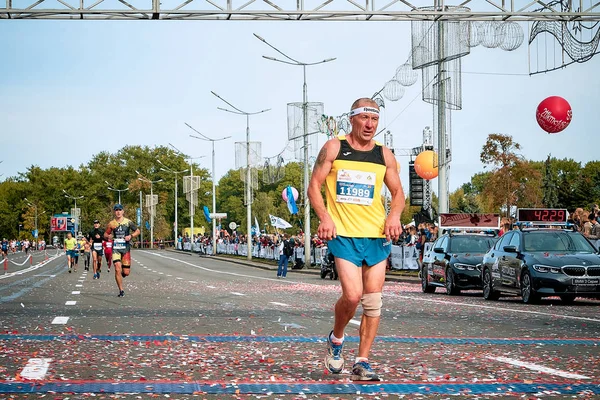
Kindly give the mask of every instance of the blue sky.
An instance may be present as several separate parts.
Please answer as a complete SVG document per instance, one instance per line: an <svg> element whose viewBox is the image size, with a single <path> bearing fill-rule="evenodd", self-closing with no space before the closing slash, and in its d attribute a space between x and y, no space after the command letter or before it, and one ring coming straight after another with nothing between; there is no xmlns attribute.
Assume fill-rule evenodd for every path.
<svg viewBox="0 0 600 400"><path fill-rule="evenodd" d="M275 52L253 36L254 32L293 57L309 63L336 56L335 62L307 68L308 100L323 102L326 114L336 116L346 112L357 97L369 97L394 76L397 67L405 62L410 50L410 23L398 22L297 22L165 21L3 21L0 25L0 39L3 51L0 67L0 110L3 145L0 168L2 179L25 171L32 164L43 168L85 164L94 154L104 150L114 152L126 145L166 146L169 142L193 156L207 156L197 162L210 170L210 145L187 136L192 133L183 123L187 122L204 134L215 137L231 135L233 139L217 144L216 177L220 177L235 166L234 141L245 141L246 119L216 109L224 104L210 93L211 89L238 107L252 112L271 107L272 111L250 118L250 140L262 142L262 156L273 156L285 148L287 136L287 103L302 101L302 69L262 59L262 55L277 56ZM453 191L483 169L478 156L489 133L510 134L522 147L522 154L530 160L543 160L549 155L560 158L572 158L583 163L598 159L597 130L600 81L594 71L598 69L598 58L551 73L529 76L527 33L525 43L514 52L476 47L462 61L463 110L452 112L453 159L450 171L450 187ZM433 107L420 99L421 82L420 78L399 101L387 103L379 125L393 132L395 148L409 148L421 145L423 127L433 125ZM573 110L573 123L560 134L548 135L539 128L534 118L537 104L550 95L560 95L569 101ZM403 186L408 193L408 157L399 157ZM530 51L535 60L539 44ZM432 185L437 192L437 179ZM496 75L491 73L526 75Z"/></svg>

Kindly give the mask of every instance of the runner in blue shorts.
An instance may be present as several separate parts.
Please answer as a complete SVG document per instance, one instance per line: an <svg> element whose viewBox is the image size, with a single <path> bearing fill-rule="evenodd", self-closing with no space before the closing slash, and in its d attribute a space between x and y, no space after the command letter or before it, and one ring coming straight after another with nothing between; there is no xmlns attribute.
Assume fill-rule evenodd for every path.
<svg viewBox="0 0 600 400"><path fill-rule="evenodd" d="M379 381L380 377L370 366L368 357L379 326L382 304L382 296L387 260L391 250L390 239L397 240L402 232L400 216L404 207L404 195L399 177L399 170L395 157L390 150L373 139L377 131L379 116L379 106L372 99L364 98L355 101L351 107L350 118L352 130L349 134L331 139L321 149L315 164L308 190L309 199L320 221L318 232L320 238L328 241L328 246L334 256L343 294L335 305L335 316L333 329L327 337L327 353L325 357L325 366L331 373L340 373L344 366L343 348L345 328L354 315L358 305L362 305L362 317L359 334L360 338L358 353L352 366L352 379L360 381ZM381 196L384 182L392 195L391 208L387 217ZM325 184L326 206L321 194L322 185Z"/></svg>
<svg viewBox="0 0 600 400"><path fill-rule="evenodd" d="M68 265L68 272L70 273L72 272L72 268L74 264L74 260L78 253L77 246L77 240L73 237L71 231L67 232L67 237L64 242L67 257ZM75 267L75 271L77 271L76 266Z"/></svg>

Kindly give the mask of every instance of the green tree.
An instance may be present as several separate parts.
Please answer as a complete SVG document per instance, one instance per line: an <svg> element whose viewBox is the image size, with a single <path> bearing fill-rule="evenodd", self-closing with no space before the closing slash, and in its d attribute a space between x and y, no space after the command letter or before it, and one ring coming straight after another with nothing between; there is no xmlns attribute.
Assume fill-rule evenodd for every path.
<svg viewBox="0 0 600 400"><path fill-rule="evenodd" d="M480 159L483 163L492 167L492 174L488 181L483 194L494 200L492 204L495 209L501 205L505 208L506 215L509 216L511 205L515 204L517 197L517 193L523 183L519 181L518 167L522 166L523 157L516 152L522 148L519 143L513 141L512 136L500 134L490 134L484 145L480 154Z"/></svg>
<svg viewBox="0 0 600 400"><path fill-rule="evenodd" d="M542 184L543 194L543 203L545 207L552 208L557 207L558 203L558 178L550 159L550 154L544 164L544 171Z"/></svg>
<svg viewBox="0 0 600 400"><path fill-rule="evenodd" d="M482 212L478 199L476 194L472 193L465 193L464 186L451 193L449 197L450 207L450 213L478 213Z"/></svg>

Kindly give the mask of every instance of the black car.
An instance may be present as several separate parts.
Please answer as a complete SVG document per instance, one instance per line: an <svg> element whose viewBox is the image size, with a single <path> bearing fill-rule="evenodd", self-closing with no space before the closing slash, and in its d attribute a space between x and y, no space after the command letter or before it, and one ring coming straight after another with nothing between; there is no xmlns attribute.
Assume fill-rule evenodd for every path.
<svg viewBox="0 0 600 400"><path fill-rule="evenodd" d="M578 297L600 297L600 256L594 246L581 234L572 230L556 229L533 228L510 231L502 236L495 246L486 253L482 265L483 297L488 300L497 300L501 294L514 294L522 296L523 303L533 303L543 297L558 296L566 303L571 303Z"/></svg>
<svg viewBox="0 0 600 400"><path fill-rule="evenodd" d="M496 239L494 235L476 234L457 234L449 233L441 236L434 242L432 248L424 254L421 272L422 291L426 293L434 293L437 287L446 287L446 293L450 295L459 294L461 290L482 289L480 266L484 255L494 244Z"/></svg>

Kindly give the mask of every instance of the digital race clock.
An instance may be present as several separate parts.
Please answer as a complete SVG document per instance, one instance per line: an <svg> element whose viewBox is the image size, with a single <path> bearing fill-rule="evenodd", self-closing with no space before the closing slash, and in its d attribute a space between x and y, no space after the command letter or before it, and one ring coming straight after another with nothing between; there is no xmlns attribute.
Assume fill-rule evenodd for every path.
<svg viewBox="0 0 600 400"><path fill-rule="evenodd" d="M536 208L534 209L518 209L517 218L519 222L530 222L536 224L567 224L567 216L568 214L566 209L556 209Z"/></svg>

